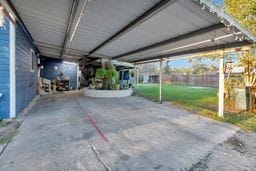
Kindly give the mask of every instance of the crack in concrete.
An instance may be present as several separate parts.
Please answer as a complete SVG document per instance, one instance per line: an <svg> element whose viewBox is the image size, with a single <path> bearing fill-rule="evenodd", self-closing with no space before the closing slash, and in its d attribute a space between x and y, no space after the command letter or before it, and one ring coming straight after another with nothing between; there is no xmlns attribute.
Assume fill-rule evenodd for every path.
<svg viewBox="0 0 256 171"><path fill-rule="evenodd" d="M208 160L212 153L212 151L211 151L196 163L192 164L192 165L189 169L185 169L185 170L192 171L201 170L199 169L204 170L208 168L207 163Z"/></svg>
<svg viewBox="0 0 256 171"><path fill-rule="evenodd" d="M93 145L94 144L90 143L91 148L93 152L94 152L98 160L103 166L106 170L106 171L110 171L110 169L102 160L99 153Z"/></svg>
<svg viewBox="0 0 256 171"><path fill-rule="evenodd" d="M9 142L5 144L0 152L0 156L1 156L7 147L10 142Z"/></svg>

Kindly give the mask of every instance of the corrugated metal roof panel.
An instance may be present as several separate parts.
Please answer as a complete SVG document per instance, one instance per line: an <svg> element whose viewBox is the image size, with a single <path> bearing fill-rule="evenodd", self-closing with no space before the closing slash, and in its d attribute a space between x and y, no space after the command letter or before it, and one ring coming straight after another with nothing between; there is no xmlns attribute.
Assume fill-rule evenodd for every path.
<svg viewBox="0 0 256 171"><path fill-rule="evenodd" d="M15 7L22 19L32 36L35 41L40 41L40 42L53 44L58 46L62 46L64 38L68 21L68 19L72 3L72 1L68 0L33 0L35 1L29 0L12 0Z"/></svg>
<svg viewBox="0 0 256 171"><path fill-rule="evenodd" d="M159 56L171 53L180 52L186 50L196 49L204 47L214 46L222 44L227 44L231 43L236 42L234 38L234 37L231 36L232 32L226 30L226 28L222 28L214 31L208 32L199 36L197 36L178 41L165 45L155 48L150 49L142 52L129 55L120 58L120 60L129 61L134 61L132 60L137 59L150 58L155 56ZM219 37L225 36L226 35L230 35L231 37L224 38L218 41L212 41L204 42L204 41ZM199 42L203 42L200 45ZM199 44L194 44L197 43Z"/></svg>
<svg viewBox="0 0 256 171"><path fill-rule="evenodd" d="M126 34L119 39L101 49L98 53L105 54L109 56L113 56L118 55L125 52L130 51L142 46L146 46L152 44L152 42L157 42L165 40L169 38L174 37L196 30L212 25L219 22L214 16L204 11L196 4L192 1L180 0L165 9L154 16Z"/></svg>
<svg viewBox="0 0 256 171"><path fill-rule="evenodd" d="M82 19L72 43L68 45L68 47L75 48L81 50L90 51L98 45L107 39L127 24L135 19L139 16L158 2L160 0L103 0L105 1L99 0L92 0L89 4L85 15Z"/></svg>
<svg viewBox="0 0 256 171"><path fill-rule="evenodd" d="M256 38L247 31L220 9L213 5L210 0L200 0L207 5L207 10L202 10L202 4L193 0L178 0L149 18L110 43L100 49L90 56L98 55L112 57L138 49L179 36L184 36L185 34L197 31L201 33L201 29L217 24L221 20L217 17L221 17L235 26L235 31L240 30L251 39L255 41ZM72 42L67 44L67 48L71 48L75 50L80 50L78 56L86 55L92 50L112 36L125 26L155 5L161 1L159 0L92 0L88 5L86 13L82 18L77 31ZM72 5L72 0L11 0L35 41L60 47L62 47L65 36ZM218 42L214 42L209 41L204 44L198 44L191 47L177 48L190 44L202 41L223 35L231 34L224 29L219 29L217 32L213 31L197 34L192 37L189 36L184 39L167 44L138 53L134 53L131 55L127 55L120 59L131 61L139 59L145 59L150 58L156 55L164 55L170 52L179 52L199 48L213 46L221 44L236 42L233 38L229 38L223 39ZM54 57L59 57L62 49L52 49L38 46L43 55L44 54ZM81 6L79 6L75 18L77 19ZM80 0L81 4L86 0ZM215 14L210 13L211 9Z"/></svg>

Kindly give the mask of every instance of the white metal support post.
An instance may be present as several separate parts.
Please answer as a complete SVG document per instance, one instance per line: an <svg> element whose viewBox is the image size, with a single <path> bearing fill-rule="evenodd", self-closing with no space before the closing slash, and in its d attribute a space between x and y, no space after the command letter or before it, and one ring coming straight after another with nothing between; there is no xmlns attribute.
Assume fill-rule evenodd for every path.
<svg viewBox="0 0 256 171"><path fill-rule="evenodd" d="M134 89L135 94L137 94L137 76L136 63L134 65L134 80L133 78L134 82L133 80L134 85L133 89Z"/></svg>
<svg viewBox="0 0 256 171"><path fill-rule="evenodd" d="M163 61L161 57L160 61L160 65L159 80L159 87L160 85L159 90L159 103L162 103L162 88L163 76L163 72L162 61Z"/></svg>
<svg viewBox="0 0 256 171"><path fill-rule="evenodd" d="M138 65L135 65L136 77L136 94L138 93L138 89L139 75L139 70L137 66Z"/></svg>
<svg viewBox="0 0 256 171"><path fill-rule="evenodd" d="M221 52L221 57L219 63L220 61L219 66L219 91L218 95L219 93L218 102L218 115L219 117L223 117L224 115L224 51Z"/></svg>

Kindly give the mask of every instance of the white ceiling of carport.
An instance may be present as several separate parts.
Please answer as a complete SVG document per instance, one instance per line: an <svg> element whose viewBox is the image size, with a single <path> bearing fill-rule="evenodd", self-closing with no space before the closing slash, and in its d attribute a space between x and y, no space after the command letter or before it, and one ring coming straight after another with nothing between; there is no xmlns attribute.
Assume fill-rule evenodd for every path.
<svg viewBox="0 0 256 171"><path fill-rule="evenodd" d="M87 9L85 15L82 19L72 42L68 44L68 47L81 50L88 51L88 52L92 50L97 46L107 39L112 35L119 31L120 29L138 17L144 12L156 4L160 0L92 0L88 4Z"/></svg>
<svg viewBox="0 0 256 171"><path fill-rule="evenodd" d="M142 46L147 46L155 42L159 42L167 39L173 37L179 36L192 31L197 30L215 24L219 22L217 18L211 15L205 11L201 10L199 6L192 1L184 0L179 0L165 9L158 13L152 17L117 40L101 49L98 53L104 54L108 56L115 56L125 52L130 51Z"/></svg>
<svg viewBox="0 0 256 171"><path fill-rule="evenodd" d="M198 42L202 42L206 40L212 39L216 37L219 37L231 34L231 32L226 30L226 28L221 28L210 32L200 34L200 36L196 36L181 40L161 46L156 48L152 48L139 53L136 53L129 55L124 56L120 59L125 60L136 60L143 59L146 55L148 59L149 58L155 56L163 55L167 53L171 53L180 52L184 50L189 50L197 48L202 48L206 47L219 45L228 43L233 42L237 42L239 41L235 41L233 37L229 38L226 38L222 40L216 41L211 41L207 43L204 43L189 47L183 48L178 49L180 47L192 44Z"/></svg>
<svg viewBox="0 0 256 171"><path fill-rule="evenodd" d="M129 52L170 39L185 35L205 28L216 24L220 22L218 16L202 9L203 6L193 0L173 0L169 7L163 8L161 12L156 13L143 22L108 44L95 52L90 56L113 57L119 56L121 60L132 61L146 59L163 54L171 49L205 40L232 33L232 31L227 32L226 28L220 28L216 30L193 35L180 40L149 49L142 52L133 53L129 55L121 55ZM155 5L161 0L92 0L88 4L86 12L82 18L72 42L67 44L67 48L71 48L78 52L78 56L73 56L77 59L87 54L141 15ZM12 0L15 7L25 24L42 54L51 57L56 57L60 56L62 51L72 5L72 0ZM209 42L191 47L187 47L183 49L175 49L170 52L178 52L205 47L228 44L238 42L233 38L228 38L215 42ZM75 23L81 11L84 0L81 0L75 16ZM200 0L211 6L210 0ZM54 49L47 46L56 46ZM72 49L67 52L71 53Z"/></svg>
<svg viewBox="0 0 256 171"><path fill-rule="evenodd" d="M29 31L35 41L44 43L51 44L58 46L62 46L65 34L69 16L72 5L72 0L12 0L16 9L18 12Z"/></svg>
<svg viewBox="0 0 256 171"><path fill-rule="evenodd" d="M71 44L68 40L67 48L88 52L98 45L103 41L113 34L118 31L127 24L139 16L144 12L161 0L92 0L88 5L86 13L82 18ZM15 8L18 12L40 50L41 55L53 57L60 57L61 53L61 49L58 50L46 47L48 45L60 47L63 45L69 18L72 6L72 0L12 0ZM81 10L84 0L81 0L76 15L75 20L77 20ZM86 54L80 53L81 57ZM104 55L96 55L99 56L106 56ZM45 43L45 46L41 45Z"/></svg>

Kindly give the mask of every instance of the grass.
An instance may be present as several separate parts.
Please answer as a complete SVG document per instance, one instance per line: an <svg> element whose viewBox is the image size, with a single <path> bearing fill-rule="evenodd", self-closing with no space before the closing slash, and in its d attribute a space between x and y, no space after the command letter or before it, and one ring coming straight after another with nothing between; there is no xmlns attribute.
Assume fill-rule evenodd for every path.
<svg viewBox="0 0 256 171"><path fill-rule="evenodd" d="M0 123L0 127L6 127L10 122L9 121L1 120Z"/></svg>
<svg viewBox="0 0 256 171"><path fill-rule="evenodd" d="M238 126L246 130L256 131L256 113L242 112L237 113L229 111L225 111L224 118L217 117L218 101L218 96L217 98L218 88L211 88L195 87L179 85L163 85L163 101L169 101L179 106L191 111L198 113L202 115L216 120L228 122ZM158 101L159 97L159 84L140 84L138 88L138 93L139 95L154 101Z"/></svg>
<svg viewBox="0 0 256 171"><path fill-rule="evenodd" d="M22 122L14 121L12 123L8 121L1 121L0 128L0 145L6 144L10 142L16 133L21 123Z"/></svg>
<svg viewBox="0 0 256 171"><path fill-rule="evenodd" d="M10 142L12 139L12 137L16 134L12 132L13 133L8 134L10 135L1 136L0 139L0 145L6 144Z"/></svg>

